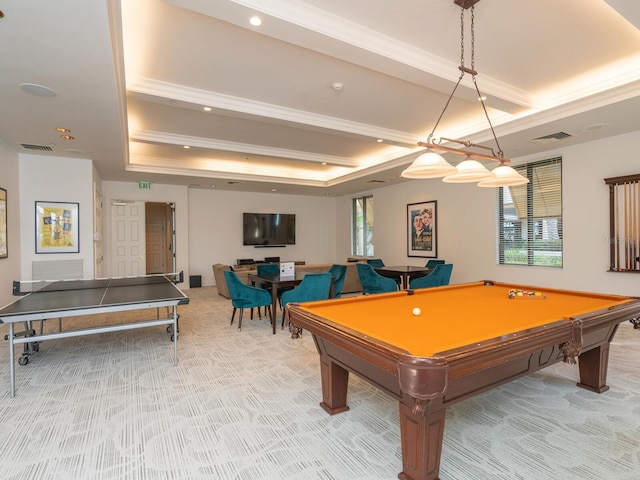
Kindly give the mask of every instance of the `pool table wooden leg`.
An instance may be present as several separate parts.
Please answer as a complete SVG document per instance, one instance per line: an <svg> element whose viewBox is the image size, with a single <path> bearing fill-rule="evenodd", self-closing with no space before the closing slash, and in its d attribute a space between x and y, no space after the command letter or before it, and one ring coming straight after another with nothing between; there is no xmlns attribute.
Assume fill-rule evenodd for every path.
<svg viewBox="0 0 640 480"><path fill-rule="evenodd" d="M446 408L442 408L425 415L412 413L412 407L400 402L400 422L402 453L403 471L397 475L400 480L438 480L440 462L446 414Z"/></svg>
<svg viewBox="0 0 640 480"><path fill-rule="evenodd" d="M320 355L323 401L320 406L331 415L343 412L350 409L346 404L348 385L349 371L334 363L328 356Z"/></svg>
<svg viewBox="0 0 640 480"><path fill-rule="evenodd" d="M610 344L611 343L607 342L580 354L578 358L579 365L580 379L578 386L597 393L603 393L610 388L606 385Z"/></svg>

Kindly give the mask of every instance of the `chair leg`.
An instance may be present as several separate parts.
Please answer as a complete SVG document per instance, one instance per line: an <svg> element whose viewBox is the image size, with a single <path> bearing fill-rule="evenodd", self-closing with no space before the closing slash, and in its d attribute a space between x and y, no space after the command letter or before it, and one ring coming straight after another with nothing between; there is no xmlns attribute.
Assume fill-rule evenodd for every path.
<svg viewBox="0 0 640 480"><path fill-rule="evenodd" d="M285 320L288 326L288 310L285 305L283 310L282 319L281 330L284 329L285 324Z"/></svg>
<svg viewBox="0 0 640 480"><path fill-rule="evenodd" d="M233 309L230 325L234 324L233 323L237 308L234 307Z"/></svg>
<svg viewBox="0 0 640 480"><path fill-rule="evenodd" d="M239 331L241 330L241 326L243 315L243 313L244 309L240 309L239 317L238 330Z"/></svg>

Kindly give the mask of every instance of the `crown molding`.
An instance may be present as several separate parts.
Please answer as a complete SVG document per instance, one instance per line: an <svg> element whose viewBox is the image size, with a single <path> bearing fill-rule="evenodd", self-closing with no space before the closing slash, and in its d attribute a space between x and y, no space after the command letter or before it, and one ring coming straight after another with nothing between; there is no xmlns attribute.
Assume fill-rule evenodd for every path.
<svg viewBox="0 0 640 480"><path fill-rule="evenodd" d="M412 134L324 115L315 114L308 112L243 98L170 83L152 79L139 77L127 83L127 90L142 94L230 111L314 127L376 139L381 138L395 143L413 146L420 140Z"/></svg>
<svg viewBox="0 0 640 480"><path fill-rule="evenodd" d="M183 146L186 145L214 150L228 151L247 154L285 158L310 162L315 163L323 163L352 168L359 166L359 162L350 158L319 154L309 152L271 147L252 144L232 142L217 139L188 136L163 132L141 130L130 133L130 141L143 141Z"/></svg>

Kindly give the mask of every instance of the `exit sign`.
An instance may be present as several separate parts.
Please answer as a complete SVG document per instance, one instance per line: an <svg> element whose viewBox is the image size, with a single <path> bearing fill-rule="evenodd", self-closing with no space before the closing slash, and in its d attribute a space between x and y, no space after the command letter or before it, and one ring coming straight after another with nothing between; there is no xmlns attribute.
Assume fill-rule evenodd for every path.
<svg viewBox="0 0 640 480"><path fill-rule="evenodd" d="M151 182L145 181L139 181L138 183L139 189L151 189Z"/></svg>

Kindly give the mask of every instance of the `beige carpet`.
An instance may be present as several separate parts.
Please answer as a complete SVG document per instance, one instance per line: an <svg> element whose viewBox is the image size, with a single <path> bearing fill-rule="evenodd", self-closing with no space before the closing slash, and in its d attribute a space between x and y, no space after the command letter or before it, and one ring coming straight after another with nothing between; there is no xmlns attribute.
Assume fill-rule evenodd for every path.
<svg viewBox="0 0 640 480"><path fill-rule="evenodd" d="M321 395L318 359L310 334L294 342L284 330L272 335L267 321L245 319L241 333L228 324L232 306L211 287L188 290L192 303L180 309L179 365L173 366L173 348L163 327L44 342L27 366L17 366L16 398L9 398L8 345L4 342L0 372L0 478L8 480L118 479L325 480L360 479L364 480L395 479L401 467L397 402L352 375L349 393L350 411L331 417L319 407ZM539 480L640 480L640 332L623 323L612 348L608 383L612 389L600 395L576 388L577 366L560 364L458 404L448 410L440 480L534 479ZM7 334L6 325L1 325L0 334Z"/></svg>

